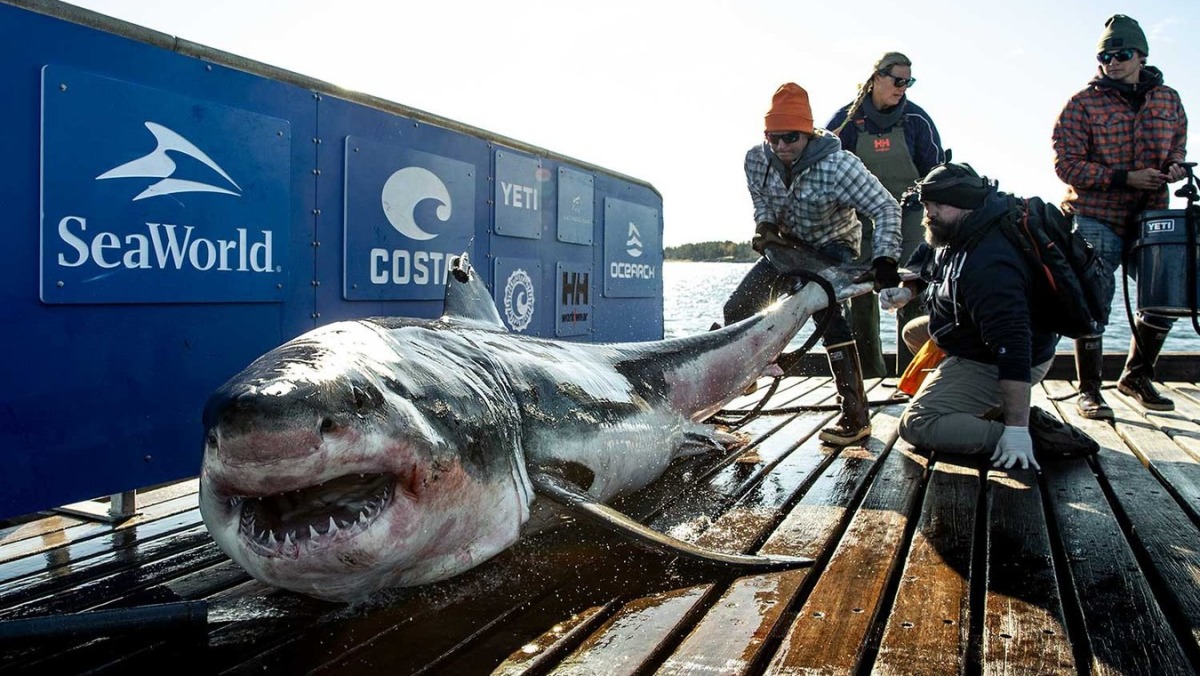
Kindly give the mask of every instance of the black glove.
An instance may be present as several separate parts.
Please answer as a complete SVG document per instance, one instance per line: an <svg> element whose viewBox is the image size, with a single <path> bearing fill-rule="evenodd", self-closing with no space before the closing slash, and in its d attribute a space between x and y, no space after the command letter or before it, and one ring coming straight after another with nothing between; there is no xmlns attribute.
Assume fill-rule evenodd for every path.
<svg viewBox="0 0 1200 676"><path fill-rule="evenodd" d="M878 257L872 263L872 267L876 291L887 288L891 288L898 287L901 282L898 270L898 266L897 262L889 258L883 257Z"/></svg>
<svg viewBox="0 0 1200 676"><path fill-rule="evenodd" d="M785 243L778 233L778 226L770 221L757 224L755 234L751 241L752 248L762 256L765 245L773 243L780 244Z"/></svg>

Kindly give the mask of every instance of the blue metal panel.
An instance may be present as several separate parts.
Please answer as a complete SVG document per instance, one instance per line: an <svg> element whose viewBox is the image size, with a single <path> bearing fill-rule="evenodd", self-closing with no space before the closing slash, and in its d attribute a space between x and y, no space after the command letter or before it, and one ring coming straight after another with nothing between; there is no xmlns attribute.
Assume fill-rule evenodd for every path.
<svg viewBox="0 0 1200 676"><path fill-rule="evenodd" d="M541 160L505 148L495 150L495 179L494 183L495 229L496 234L505 236L538 239L542 237L543 219L543 200L550 174L543 169Z"/></svg>
<svg viewBox="0 0 1200 676"><path fill-rule="evenodd" d="M594 177L590 174L559 166L557 193L558 200L557 219L557 239L561 242L589 245L593 244L594 217Z"/></svg>
<svg viewBox="0 0 1200 676"><path fill-rule="evenodd" d="M442 313L444 287L430 284L433 275L444 275L446 255L467 252L483 274L490 274L486 247L490 222L489 191L490 146L482 139L324 94L318 101L318 230L313 286L316 291L315 325L356 317L396 315L434 318ZM393 219L411 215L414 237L402 234L384 210L385 192L389 181L407 191L409 204L402 209L392 203ZM447 199L416 199L416 194L445 187ZM372 257L371 249L381 249L386 253ZM381 272L386 276L386 283L375 283Z"/></svg>
<svg viewBox="0 0 1200 676"><path fill-rule="evenodd" d="M310 323L311 300L296 302L298 291L311 298L310 287L285 283L283 300L263 303L208 304L180 284L178 300L153 288L137 289L134 283L105 287L100 279L89 283L102 291L87 305L82 297L59 298L71 304L44 304L40 299L41 74L44 68L75 70L202 103L204 110L236 110L252 116L288 121L293 130L315 126L315 109L310 92L6 5L0 5L0 61L6 89L0 108L7 132L0 136L0 183L6 186L4 232L6 245L0 248L0 344L6 359L0 441L5 463L0 476L0 517L17 514L196 474L202 447L200 415L208 393L254 358ZM95 176L146 153L153 138L143 123L164 112L150 100L140 101L154 110L137 122L139 134L102 130L76 137L75 167L62 165L64 151L51 148L51 158L67 174L77 171L101 191L131 189L133 180L94 181ZM311 177L295 172L259 204L276 204L281 195L286 209L273 240L274 262L286 271L311 265L310 229L304 221L313 197ZM203 134L195 143L236 181L244 198L257 199L262 185L241 175L240 159L227 164L229 146L241 141ZM172 196L185 204L166 205L173 197L130 201L150 181L122 199L140 218L161 207L179 215L217 193ZM69 123L85 128L97 120L132 114L126 101L111 100L78 113ZM90 217L89 230L118 232L129 223L116 216ZM311 158L311 147L293 142L281 160L295 167ZM72 214L55 201L52 187L46 219ZM157 269L145 285L169 287L176 282ZM237 295L242 292L212 286L202 293ZM212 239L232 239L212 231L201 233L198 220L196 233ZM190 225L182 216L170 215L161 221ZM69 292L89 277L73 278ZM137 303L136 293L159 304ZM47 129L47 138L56 139L59 129Z"/></svg>
<svg viewBox="0 0 1200 676"><path fill-rule="evenodd" d="M661 241L661 218L659 210L624 200L610 197L605 199L604 228L604 292L606 297L617 298L652 297L661 293L662 252Z"/></svg>
<svg viewBox="0 0 1200 676"><path fill-rule="evenodd" d="M478 170L473 164L442 155L413 149L399 139L383 140L357 136L345 137L345 201L344 298L348 300L426 300L443 298L449 260L466 250L475 234L475 189Z"/></svg>
<svg viewBox="0 0 1200 676"><path fill-rule="evenodd" d="M43 71L41 297L45 303L143 303L283 301L290 271L283 265L283 249L289 237L290 124L286 120L69 68L48 65Z"/></svg>

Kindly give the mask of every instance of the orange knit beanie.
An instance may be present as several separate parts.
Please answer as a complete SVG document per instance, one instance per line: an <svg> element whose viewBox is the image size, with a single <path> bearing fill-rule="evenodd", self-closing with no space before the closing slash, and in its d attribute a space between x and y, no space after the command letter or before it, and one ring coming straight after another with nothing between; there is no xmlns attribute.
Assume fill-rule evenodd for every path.
<svg viewBox="0 0 1200 676"><path fill-rule="evenodd" d="M812 111L807 92L801 87L794 83L787 83L780 86L774 94L771 107L765 117L765 132L799 131L808 134L812 134L814 130Z"/></svg>

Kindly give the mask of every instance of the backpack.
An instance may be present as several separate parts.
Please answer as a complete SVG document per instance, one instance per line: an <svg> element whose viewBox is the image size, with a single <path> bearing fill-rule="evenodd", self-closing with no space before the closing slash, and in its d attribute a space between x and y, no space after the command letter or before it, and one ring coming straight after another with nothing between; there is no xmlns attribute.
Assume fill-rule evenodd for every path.
<svg viewBox="0 0 1200 676"><path fill-rule="evenodd" d="M1008 216L1001 218L998 226L1029 262L1034 273L1034 284L1030 297L1032 322L1040 328L1070 338L1076 338L1101 334L1108 321L1115 288L1114 271L1100 258L1095 250L1073 227L1073 221L1053 206L1036 197L1023 200L1011 197Z"/></svg>

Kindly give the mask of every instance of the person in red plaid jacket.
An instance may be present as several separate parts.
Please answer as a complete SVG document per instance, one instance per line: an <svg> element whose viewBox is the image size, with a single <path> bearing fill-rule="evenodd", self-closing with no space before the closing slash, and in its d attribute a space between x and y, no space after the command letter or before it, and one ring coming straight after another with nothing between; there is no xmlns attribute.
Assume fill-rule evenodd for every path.
<svg viewBox="0 0 1200 676"><path fill-rule="evenodd" d="M1139 233L1139 214L1146 209L1167 209L1169 198L1167 184L1183 180L1187 127L1187 118L1178 92L1164 84L1161 70L1145 64L1149 53L1147 40L1137 21L1124 15L1115 15L1108 19L1096 50L1100 70L1087 87L1073 96L1066 104L1056 122L1052 135L1057 176L1069 187L1062 206L1064 213L1073 214L1076 228L1114 270L1122 263L1123 246ZM1174 410L1174 402L1158 393L1153 383L1154 364L1175 318L1138 312L1126 365L1117 387L1149 410ZM1102 336L1077 338L1075 348L1079 387L1077 406L1082 416L1095 419L1112 419L1113 413L1100 394L1102 375ZM1136 278L1137 268L1128 271Z"/></svg>

